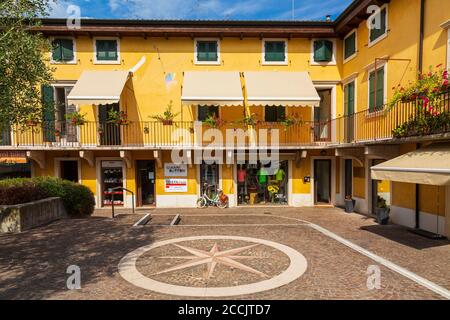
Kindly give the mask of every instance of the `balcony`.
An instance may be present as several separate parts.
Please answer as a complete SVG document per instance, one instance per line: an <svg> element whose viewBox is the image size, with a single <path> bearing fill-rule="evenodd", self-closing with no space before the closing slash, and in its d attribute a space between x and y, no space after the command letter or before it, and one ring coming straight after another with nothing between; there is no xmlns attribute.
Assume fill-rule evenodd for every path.
<svg viewBox="0 0 450 320"><path fill-rule="evenodd" d="M11 132L3 131L0 135L0 149L11 149L11 147L22 149L144 149L153 148L170 149L175 147L188 148L210 147L215 148L235 146L245 148L256 146L270 146L274 144L281 148L290 148L321 147L391 140L397 138L419 138L436 134L450 133L450 92L445 92L439 100L439 104L433 108L434 115L425 111L420 100L400 103L390 109L384 108L374 112L367 110L325 122L306 121L288 126L281 123L258 122L255 126L249 126L239 123L227 123L215 129L201 123L189 121L181 122L174 122L169 126L157 121L143 122L131 122L126 125L118 125L110 123L88 122L80 126L75 126L67 122L51 122L23 128L12 128Z"/></svg>

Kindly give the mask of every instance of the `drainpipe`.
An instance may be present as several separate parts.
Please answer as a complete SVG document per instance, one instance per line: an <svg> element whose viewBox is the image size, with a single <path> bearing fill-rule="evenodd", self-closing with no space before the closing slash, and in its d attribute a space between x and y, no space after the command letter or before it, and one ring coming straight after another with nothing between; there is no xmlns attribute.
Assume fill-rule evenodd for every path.
<svg viewBox="0 0 450 320"><path fill-rule="evenodd" d="M424 44L424 40L425 20L425 6L426 0L419 0L421 1L420 6L420 28L419 49L418 70L421 74L423 71L423 62Z"/></svg>
<svg viewBox="0 0 450 320"><path fill-rule="evenodd" d="M426 0L420 0L420 24L419 47L418 69L419 73L423 73L423 64L424 42L425 19L425 6ZM415 208L416 222L416 229L420 229L420 185L416 183L416 202ZM420 144L417 144L417 149L420 149Z"/></svg>
<svg viewBox="0 0 450 320"><path fill-rule="evenodd" d="M415 196L416 194L415 205L415 224L415 229L420 229L420 185L418 184L416 184L416 189ZM420 149L421 145L419 143L416 145L416 149Z"/></svg>

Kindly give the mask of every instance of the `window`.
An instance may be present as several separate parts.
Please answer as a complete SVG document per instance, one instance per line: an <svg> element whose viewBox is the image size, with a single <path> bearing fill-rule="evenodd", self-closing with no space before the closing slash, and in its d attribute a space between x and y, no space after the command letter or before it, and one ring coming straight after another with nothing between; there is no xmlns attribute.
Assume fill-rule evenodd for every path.
<svg viewBox="0 0 450 320"><path fill-rule="evenodd" d="M313 39L311 43L311 65L325 65L336 64L335 53L335 49L336 45L335 40L323 39Z"/></svg>
<svg viewBox="0 0 450 320"><path fill-rule="evenodd" d="M382 110L385 103L385 71L384 67L382 67L376 71L370 72L369 77L369 112L374 112Z"/></svg>
<svg viewBox="0 0 450 320"><path fill-rule="evenodd" d="M344 40L344 62L345 62L351 59L356 56L357 48L357 35L356 31L352 31Z"/></svg>
<svg viewBox="0 0 450 320"><path fill-rule="evenodd" d="M119 63L120 59L119 48L119 43L118 39L95 39L95 63Z"/></svg>
<svg viewBox="0 0 450 320"><path fill-rule="evenodd" d="M350 116L354 114L355 112L355 81L352 81L344 86L344 96L345 114L346 116Z"/></svg>
<svg viewBox="0 0 450 320"><path fill-rule="evenodd" d="M199 106L198 109L197 121L204 121L210 116L214 116L218 118L219 118L219 107L217 106Z"/></svg>
<svg viewBox="0 0 450 320"><path fill-rule="evenodd" d="M286 114L285 107L281 106L266 106L265 109L265 121L268 122L280 122L286 119Z"/></svg>
<svg viewBox="0 0 450 320"><path fill-rule="evenodd" d="M195 45L195 60L196 64L220 64L219 49L219 42L216 40L196 40Z"/></svg>
<svg viewBox="0 0 450 320"><path fill-rule="evenodd" d="M383 6L380 11L376 13L369 18L371 27L369 34L369 46L373 45L387 36L388 24L388 17L387 6Z"/></svg>
<svg viewBox="0 0 450 320"><path fill-rule="evenodd" d="M265 40L263 43L264 47L263 52L264 57L263 58L264 63L269 64L283 64L287 63L287 45L286 41Z"/></svg>
<svg viewBox="0 0 450 320"><path fill-rule="evenodd" d="M55 38L52 42L52 62L57 63L66 63L73 62L75 61L74 48L74 41L73 39L65 38Z"/></svg>

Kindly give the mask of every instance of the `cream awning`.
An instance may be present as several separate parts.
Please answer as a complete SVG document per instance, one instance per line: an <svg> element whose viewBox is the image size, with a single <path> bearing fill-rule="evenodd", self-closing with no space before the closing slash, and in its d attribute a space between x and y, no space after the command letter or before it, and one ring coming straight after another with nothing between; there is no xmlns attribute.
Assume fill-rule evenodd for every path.
<svg viewBox="0 0 450 320"><path fill-rule="evenodd" d="M408 183L443 186L444 185L450 185L450 143L445 144L437 144L424 148L416 150L371 168L372 174L372 179L379 180L384 180Z"/></svg>
<svg viewBox="0 0 450 320"><path fill-rule="evenodd" d="M84 105L88 105L92 104L97 105L110 104L119 102L121 94L130 74L130 71L84 71L74 87L68 96L68 104Z"/></svg>
<svg viewBox="0 0 450 320"><path fill-rule="evenodd" d="M308 73L306 72L278 72L244 72L247 94L247 100L249 105L254 106L276 106L280 105L285 106L318 106L321 100Z"/></svg>
<svg viewBox="0 0 450 320"><path fill-rule="evenodd" d="M182 93L182 103L190 105L208 105L231 106L242 106L244 101L239 72L185 72L184 77Z"/></svg>

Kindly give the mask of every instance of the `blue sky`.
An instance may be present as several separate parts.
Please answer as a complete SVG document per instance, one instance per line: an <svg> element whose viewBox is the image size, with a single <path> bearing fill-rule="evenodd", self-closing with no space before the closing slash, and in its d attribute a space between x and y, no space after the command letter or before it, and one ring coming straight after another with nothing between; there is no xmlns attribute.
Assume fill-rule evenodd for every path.
<svg viewBox="0 0 450 320"><path fill-rule="evenodd" d="M239 20L292 20L292 0L49 0L50 16L62 18L67 16L67 6L76 5L81 7L81 17L96 18L135 19L216 19ZM324 20L326 15L331 14L334 20L353 0L295 0L295 19L302 20Z"/></svg>

